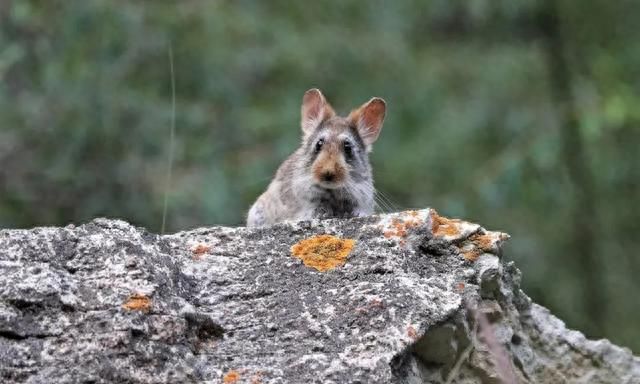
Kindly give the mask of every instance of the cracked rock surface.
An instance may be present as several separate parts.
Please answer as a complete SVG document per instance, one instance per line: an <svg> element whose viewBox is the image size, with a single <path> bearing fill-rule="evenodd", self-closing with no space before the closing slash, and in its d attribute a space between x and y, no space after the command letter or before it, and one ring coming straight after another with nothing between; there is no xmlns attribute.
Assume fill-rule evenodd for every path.
<svg viewBox="0 0 640 384"><path fill-rule="evenodd" d="M640 358L606 340L592 341L569 329L546 309L533 303L519 288L520 273L514 265L500 260L500 244L509 237L504 233L487 231L476 224L442 217L430 209L361 218L287 223L261 228L203 228L160 237L120 220L97 219L78 227L0 230L0 383L37 383L116 382L139 383L413 383L640 383Z"/></svg>

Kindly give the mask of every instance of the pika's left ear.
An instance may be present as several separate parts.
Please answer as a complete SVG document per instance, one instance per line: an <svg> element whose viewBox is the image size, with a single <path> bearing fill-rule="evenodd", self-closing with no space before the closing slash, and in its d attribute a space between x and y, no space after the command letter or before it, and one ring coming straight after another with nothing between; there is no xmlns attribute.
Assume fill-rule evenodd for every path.
<svg viewBox="0 0 640 384"><path fill-rule="evenodd" d="M351 112L348 117L349 122L355 126L359 134L369 150L378 137L383 125L386 109L386 104L384 100L380 98L374 97L357 109Z"/></svg>
<svg viewBox="0 0 640 384"><path fill-rule="evenodd" d="M317 88L313 88L304 93L301 111L301 127L306 138L309 135L324 121L336 115L331 106L325 98L321 91Z"/></svg>

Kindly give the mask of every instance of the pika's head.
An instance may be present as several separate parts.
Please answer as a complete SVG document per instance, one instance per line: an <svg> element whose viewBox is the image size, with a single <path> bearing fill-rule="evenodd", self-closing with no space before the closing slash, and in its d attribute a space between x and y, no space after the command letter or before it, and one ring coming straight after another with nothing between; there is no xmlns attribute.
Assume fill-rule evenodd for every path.
<svg viewBox="0 0 640 384"><path fill-rule="evenodd" d="M386 105L384 100L380 98L373 98L358 108L353 110L347 117L338 117L319 89L310 89L304 94L301 110L301 125L303 133L303 143L302 150L307 160L307 167L311 170L314 183L321 188L333 189L353 186L364 181L370 180L370 170L368 155L381 130L385 115Z"/></svg>

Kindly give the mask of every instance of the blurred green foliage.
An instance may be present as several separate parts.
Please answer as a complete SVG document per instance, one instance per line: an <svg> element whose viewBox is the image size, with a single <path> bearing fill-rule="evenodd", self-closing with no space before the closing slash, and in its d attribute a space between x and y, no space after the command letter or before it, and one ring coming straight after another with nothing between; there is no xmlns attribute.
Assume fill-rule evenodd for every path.
<svg viewBox="0 0 640 384"><path fill-rule="evenodd" d="M597 0L557 3L523 0L319 2L261 1L0 1L0 227L25 227L85 222L97 216L120 217L154 231L160 231L164 194L169 191L168 230L173 231L200 226L241 224L248 207L268 183L278 164L299 145L299 105L304 90L319 86L337 110L343 113L376 95L388 101L387 120L372 156L376 186L400 208L432 206L444 215L463 217L513 234L505 254L516 260L524 275L524 288L535 300L592 337L606 337L640 352L640 302L633 298L640 287L639 226L640 168L637 154L640 143L640 2ZM176 133L173 178L166 189L172 104L169 47L174 55L176 94ZM554 53L549 44L559 38L569 80L554 75Z"/></svg>

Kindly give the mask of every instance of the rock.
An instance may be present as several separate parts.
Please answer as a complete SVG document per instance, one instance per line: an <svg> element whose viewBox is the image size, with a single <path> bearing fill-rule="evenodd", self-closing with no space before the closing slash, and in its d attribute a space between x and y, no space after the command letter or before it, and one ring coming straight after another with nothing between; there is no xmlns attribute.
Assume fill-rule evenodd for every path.
<svg viewBox="0 0 640 384"><path fill-rule="evenodd" d="M534 304L519 288L520 273L512 263L503 263L499 258L500 244L509 237L463 221L444 218L429 209L362 218L288 223L262 228L203 228L160 237L118 220L97 219L82 226L0 231L0 380L4 383L73 383L77 382L182 383L498 383L502 382L547 383L640 383L640 359L605 340L589 341L579 332L569 330L544 308Z"/></svg>

